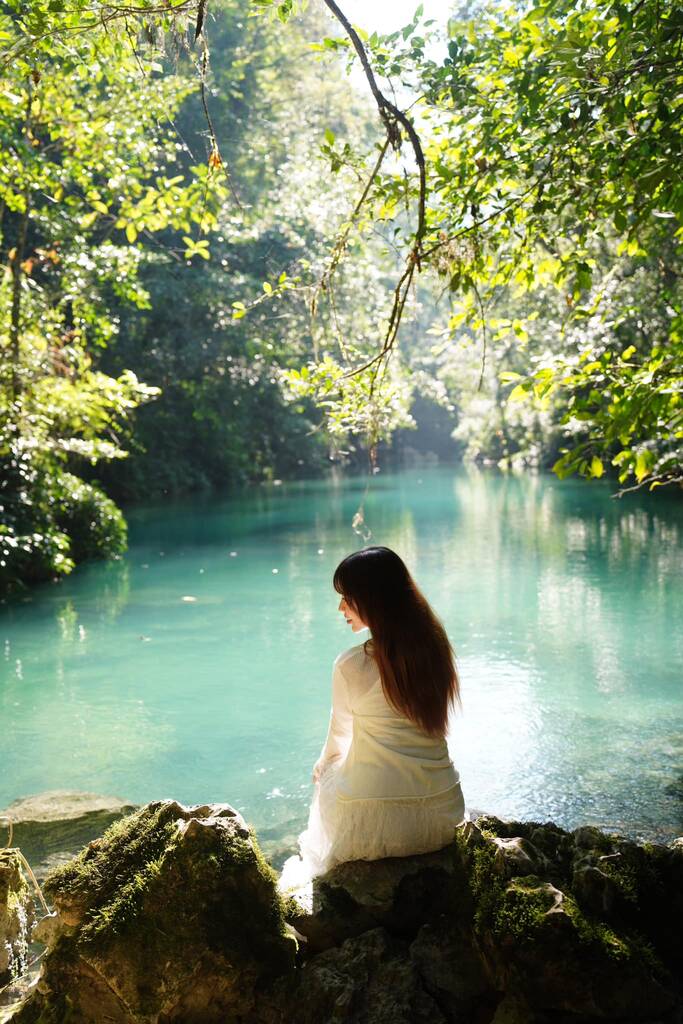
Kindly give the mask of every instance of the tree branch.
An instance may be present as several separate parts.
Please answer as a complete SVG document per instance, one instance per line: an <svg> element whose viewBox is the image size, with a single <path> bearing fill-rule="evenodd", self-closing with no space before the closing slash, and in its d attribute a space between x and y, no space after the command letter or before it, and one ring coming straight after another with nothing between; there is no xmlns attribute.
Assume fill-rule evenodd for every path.
<svg viewBox="0 0 683 1024"><path fill-rule="evenodd" d="M350 39L359 58L386 129L389 140L396 149L400 146L400 133L398 129L399 124L403 127L410 141L418 167L420 182L418 205L418 223L415 235L414 251L419 262L421 241L426 229L425 209L426 203L426 167L424 154L420 139L412 122L405 113L383 95L378 85L364 46L357 32L334 0L322 0L341 25Z"/></svg>

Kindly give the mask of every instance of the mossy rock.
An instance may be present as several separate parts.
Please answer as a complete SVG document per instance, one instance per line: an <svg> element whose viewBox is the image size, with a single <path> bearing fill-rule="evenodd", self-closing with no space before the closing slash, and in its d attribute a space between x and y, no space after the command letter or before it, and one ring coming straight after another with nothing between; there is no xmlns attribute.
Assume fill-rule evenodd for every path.
<svg viewBox="0 0 683 1024"><path fill-rule="evenodd" d="M44 889L59 913L61 931L47 955L40 988L15 1020L23 1023L41 1020L41 1024L58 1024L70 1013L82 1024L105 1019L121 1024L158 1024L174 1021L227 1022L254 1015L258 992L293 969L296 944L287 932L273 872L262 857L254 837L239 814L228 805L183 806L173 801L150 804L119 822L48 878Z"/></svg>
<svg viewBox="0 0 683 1024"><path fill-rule="evenodd" d="M515 824L487 817L459 833L458 843L470 873L470 885L475 906L474 929L493 984L499 991L517 993L538 1012L576 1013L608 1020L647 1020L652 1013L669 1013L679 1001L674 971L667 970L667 961L681 963L671 931L673 919L667 923L662 904L664 878L675 859L675 851L651 851L592 829L577 830L573 837L552 825L527 824L514 838ZM526 877L514 870L534 861L544 870ZM651 920L654 905L661 911L658 926ZM516 854L501 867L501 851ZM544 850L543 856L535 858L535 850ZM547 858L554 846L556 859Z"/></svg>
<svg viewBox="0 0 683 1024"><path fill-rule="evenodd" d="M0 987L13 980L24 968L27 957L30 933L34 918L33 904L30 889L22 870L21 860L15 849L2 849L0 853Z"/></svg>

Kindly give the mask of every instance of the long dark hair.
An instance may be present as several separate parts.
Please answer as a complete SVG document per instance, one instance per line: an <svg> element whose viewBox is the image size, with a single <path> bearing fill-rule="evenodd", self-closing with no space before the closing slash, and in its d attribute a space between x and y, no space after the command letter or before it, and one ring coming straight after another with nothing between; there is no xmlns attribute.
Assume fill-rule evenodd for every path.
<svg viewBox="0 0 683 1024"><path fill-rule="evenodd" d="M378 667L385 696L398 712L404 714L429 735L444 737L451 705L459 703L459 683L453 651L443 626L418 588L401 558L389 548L374 545L351 554L338 565L333 578L334 588L354 609L372 633L371 650Z"/></svg>

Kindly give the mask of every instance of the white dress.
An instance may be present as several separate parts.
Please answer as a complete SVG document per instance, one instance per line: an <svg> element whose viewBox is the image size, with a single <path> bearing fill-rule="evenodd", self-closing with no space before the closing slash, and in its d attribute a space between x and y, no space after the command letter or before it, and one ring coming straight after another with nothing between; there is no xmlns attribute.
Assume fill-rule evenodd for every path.
<svg viewBox="0 0 683 1024"><path fill-rule="evenodd" d="M454 829L466 816L458 773L450 759L445 739L427 736L411 721L397 712L385 698L377 665L361 644L341 654L334 663L332 690L333 698L328 735L316 768L318 775L306 830L299 836L300 857L290 857L283 867L279 885L282 890L302 885L341 862L360 859L368 860L430 852L441 848L453 839Z"/></svg>

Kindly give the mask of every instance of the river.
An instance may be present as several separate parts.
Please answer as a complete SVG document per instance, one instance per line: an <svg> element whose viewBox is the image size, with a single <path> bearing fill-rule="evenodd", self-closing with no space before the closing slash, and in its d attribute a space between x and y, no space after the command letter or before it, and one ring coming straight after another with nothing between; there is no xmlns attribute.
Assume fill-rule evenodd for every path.
<svg viewBox="0 0 683 1024"><path fill-rule="evenodd" d="M327 730L332 659L355 641L338 610L330 578L339 559L364 543L350 526L366 487L362 479L336 479L259 488L237 495L132 510L129 553L117 562L85 565L61 583L42 586L0 609L1 673L0 807L21 796L58 788L114 794L135 802L170 796L185 802L228 801L240 808L268 843L287 843L304 822L311 791L310 772ZM639 493L614 501L608 484L465 470L427 469L374 477L363 506L372 541L399 551L446 625L457 652L463 692L463 712L454 719L449 742L469 807L505 816L554 821L568 828L587 822L643 839L667 840L683 832L683 505L671 495Z"/></svg>

